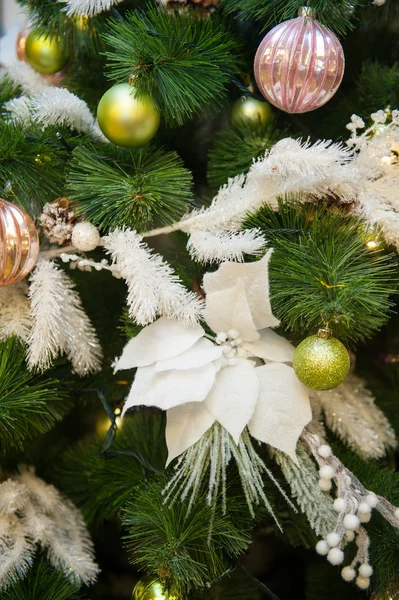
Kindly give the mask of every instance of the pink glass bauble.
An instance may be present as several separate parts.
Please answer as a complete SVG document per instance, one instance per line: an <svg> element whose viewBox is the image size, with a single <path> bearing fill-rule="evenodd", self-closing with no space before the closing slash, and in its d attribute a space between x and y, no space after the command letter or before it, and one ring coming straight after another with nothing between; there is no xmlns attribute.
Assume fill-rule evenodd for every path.
<svg viewBox="0 0 399 600"><path fill-rule="evenodd" d="M0 287L10 285L24 278L35 266L39 251L39 239L37 230L31 217L21 208L0 198Z"/></svg>
<svg viewBox="0 0 399 600"><path fill-rule="evenodd" d="M343 49L337 37L328 29L310 16L309 9L304 8L300 17L282 23L273 28L263 39L256 54L254 68L255 77L260 91L271 104L289 113L305 113L316 109L328 102L338 89L344 75L345 61Z"/></svg>

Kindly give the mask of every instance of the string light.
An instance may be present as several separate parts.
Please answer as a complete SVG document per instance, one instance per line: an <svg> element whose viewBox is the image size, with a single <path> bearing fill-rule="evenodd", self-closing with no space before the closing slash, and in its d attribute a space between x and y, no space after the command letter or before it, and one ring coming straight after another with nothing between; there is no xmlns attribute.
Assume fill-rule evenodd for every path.
<svg viewBox="0 0 399 600"><path fill-rule="evenodd" d="M378 246L378 242L374 240L371 240L367 242L366 246L370 249L374 249Z"/></svg>

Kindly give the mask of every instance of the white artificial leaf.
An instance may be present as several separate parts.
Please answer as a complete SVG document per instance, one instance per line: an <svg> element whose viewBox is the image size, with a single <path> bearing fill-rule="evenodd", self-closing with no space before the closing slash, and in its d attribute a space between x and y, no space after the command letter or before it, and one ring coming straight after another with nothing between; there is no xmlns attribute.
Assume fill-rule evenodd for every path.
<svg viewBox="0 0 399 600"><path fill-rule="evenodd" d="M246 341L253 341L259 339L259 334L254 324L247 298L243 280L238 280L233 288L225 289L215 292L209 293L206 298L206 306L204 316L206 321L213 331L217 333L233 329L238 331L242 339Z"/></svg>
<svg viewBox="0 0 399 600"><path fill-rule="evenodd" d="M237 444L242 432L250 420L255 407L259 390L259 385L255 368L248 360L244 360L233 366L227 366L221 369L216 378L216 382L204 403L213 416L231 435Z"/></svg>
<svg viewBox="0 0 399 600"><path fill-rule="evenodd" d="M154 366L139 368L123 409L123 414L128 409L134 406L152 406L166 410L185 403L203 401L211 390L215 380L217 369L212 362L196 369L156 372Z"/></svg>
<svg viewBox="0 0 399 600"><path fill-rule="evenodd" d="M167 421L165 434L168 451L168 458L166 466L175 458L181 454L200 439L205 432L211 427L215 420L214 418L203 403L189 403L171 409L167 411Z"/></svg>
<svg viewBox="0 0 399 600"><path fill-rule="evenodd" d="M223 353L223 348L217 346L209 340L205 338L200 338L192 347L175 357L167 360L158 361L155 366L155 370L159 372L176 369L183 370L197 368L220 358Z"/></svg>
<svg viewBox="0 0 399 600"><path fill-rule="evenodd" d="M259 330L268 327L275 327L279 325L279 321L273 316L269 296L269 287L268 264L273 251L271 248L261 260L249 263L224 262L215 273L205 273L203 284L206 295L226 290L230 288L234 288L240 278L243 282L250 309L255 326Z"/></svg>
<svg viewBox="0 0 399 600"><path fill-rule="evenodd" d="M292 362L295 348L290 342L270 329L266 329L259 331L260 337L261 338L253 342L249 342L243 343L243 347L247 350L254 356L262 359L266 361L285 362Z"/></svg>
<svg viewBox="0 0 399 600"><path fill-rule="evenodd" d="M281 363L270 363L255 369L260 385L258 402L249 424L249 430L252 436L261 441L268 444L285 453L296 462L296 444L304 428L312 420L312 415L309 397L309 390L297 379L293 368Z"/></svg>
<svg viewBox="0 0 399 600"><path fill-rule="evenodd" d="M161 317L160 319L142 329L137 336L131 339L125 347L121 356L114 364L114 371L139 367L147 366L158 361L173 358L193 346L204 334L203 328L199 325L195 325L191 327L186 327L178 320Z"/></svg>

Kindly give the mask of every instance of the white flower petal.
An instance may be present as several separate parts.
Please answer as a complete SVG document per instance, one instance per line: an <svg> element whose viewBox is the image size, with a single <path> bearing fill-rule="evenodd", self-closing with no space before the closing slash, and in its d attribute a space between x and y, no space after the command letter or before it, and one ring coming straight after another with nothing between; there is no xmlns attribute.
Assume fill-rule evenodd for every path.
<svg viewBox="0 0 399 600"><path fill-rule="evenodd" d="M246 341L253 341L259 338L259 334L254 324L247 298L243 281L239 280L233 288L226 289L208 294L206 298L206 306L204 316L206 321L212 330L217 333L233 329L238 331L241 338Z"/></svg>
<svg viewBox="0 0 399 600"><path fill-rule="evenodd" d="M147 366L160 360L164 360L172 358L187 350L196 343L198 339L204 335L204 330L199 324L191 327L185 327L180 321L163 317L153 323L143 328L138 335L131 339L125 347L121 357L115 361L114 366L115 371L137 367Z"/></svg>
<svg viewBox="0 0 399 600"><path fill-rule="evenodd" d="M238 279L241 279L244 283L245 290L254 323L258 330L268 327L275 327L279 325L279 321L273 316L269 296L268 264L273 251L271 248L261 260L249 263L224 262L215 273L207 273L204 277L203 284L204 290L207 295L235 287Z"/></svg>
<svg viewBox="0 0 399 600"><path fill-rule="evenodd" d="M270 363L261 367L257 367L255 371L260 383L260 391L257 405L249 424L249 430L252 436L261 441L267 443L288 455L296 462L296 446L303 429L313 419L309 399L309 390L297 379L293 368L281 363Z"/></svg>
<svg viewBox="0 0 399 600"><path fill-rule="evenodd" d="M290 342L270 329L264 329L259 332L261 338L255 342L243 343L243 347L256 357L261 358L266 361L285 362L292 362L295 348Z"/></svg>
<svg viewBox="0 0 399 600"><path fill-rule="evenodd" d="M153 406L165 410L190 402L200 402L205 399L211 390L215 380L217 370L213 363L209 363L197 369L168 371L159 373L155 371L154 366L139 368L123 409L123 415L128 408L135 406Z"/></svg>
<svg viewBox="0 0 399 600"><path fill-rule="evenodd" d="M200 338L192 347L175 357L167 360L158 361L155 366L155 370L159 372L176 369L183 370L197 368L220 358L223 353L223 349L221 347L214 344L209 340L205 338Z"/></svg>
<svg viewBox="0 0 399 600"><path fill-rule="evenodd" d="M235 442L238 443L241 433L250 420L254 410L259 390L259 384L255 368L248 360L244 360L233 366L227 366L221 369L216 378L215 384L204 402L206 406L215 419L231 434Z"/></svg>
<svg viewBox="0 0 399 600"><path fill-rule="evenodd" d="M205 432L212 426L215 420L214 418L203 403L189 403L171 409L167 411L167 421L165 434L168 451L168 458L166 466L175 458L181 454L200 439Z"/></svg>

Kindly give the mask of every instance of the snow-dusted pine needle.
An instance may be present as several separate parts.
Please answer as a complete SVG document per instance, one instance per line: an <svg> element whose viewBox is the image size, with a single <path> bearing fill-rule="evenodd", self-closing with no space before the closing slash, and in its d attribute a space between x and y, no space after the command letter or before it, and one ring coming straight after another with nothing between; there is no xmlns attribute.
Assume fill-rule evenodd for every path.
<svg viewBox="0 0 399 600"><path fill-rule="evenodd" d="M12 99L5 103L3 107L5 118L8 122L12 122L17 124L28 125L31 121L31 111L30 100L28 96L20 96L22 97Z"/></svg>
<svg viewBox="0 0 399 600"><path fill-rule="evenodd" d="M47 484L36 476L33 469L21 468L20 474L0 485L0 589L4 589L27 574L38 545L45 550L51 563L75 584L88 584L94 582L99 571L97 565L94 561L93 545L81 514L71 502L64 499L55 487Z"/></svg>
<svg viewBox="0 0 399 600"><path fill-rule="evenodd" d="M33 94L41 92L51 86L46 79L26 62L16 60L4 67L4 72L16 85L20 86L25 94Z"/></svg>
<svg viewBox="0 0 399 600"><path fill-rule="evenodd" d="M41 260L32 274L29 295L31 302L32 327L28 340L28 365L32 369L46 370L59 354L65 353L72 364L75 371L80 375L98 371L101 366L101 349L95 331L82 306L80 298L71 279L53 262L48 260Z"/></svg>
<svg viewBox="0 0 399 600"><path fill-rule="evenodd" d="M168 263L158 254L152 253L149 247L135 231L128 229L117 229L103 239L103 244L107 251L112 257L113 263L118 269L121 275L126 281L128 288L128 295L127 302L130 316L140 325L146 325L154 321L157 316L164 316L178 319L189 325L198 321L202 312L202 302L194 292L189 292L182 284Z"/></svg>
<svg viewBox="0 0 399 600"><path fill-rule="evenodd" d="M28 297L28 287L26 281L22 281L13 285L0 288L0 341L4 340L12 336L15 336L25 342L29 336L31 324L30 305Z"/></svg>
<svg viewBox="0 0 399 600"><path fill-rule="evenodd" d="M376 406L372 394L366 387L364 381L351 373L344 383L332 390L319 392L315 395L323 410L327 426L364 459L377 459L383 457L389 450L393 450L397 444L395 434L388 420L381 410Z"/></svg>
<svg viewBox="0 0 399 600"><path fill-rule="evenodd" d="M122 0L67 0L65 10L68 16L73 16L90 17L100 13L104 11L108 11L115 5L119 4ZM66 0L58 0L63 2Z"/></svg>
<svg viewBox="0 0 399 600"><path fill-rule="evenodd" d="M193 231L187 243L187 247L193 260L202 263L218 263L226 261L236 261L240 262L244 261L244 255L256 255L266 246L266 240L263 235L259 230L254 229L238 232L221 232Z"/></svg>

